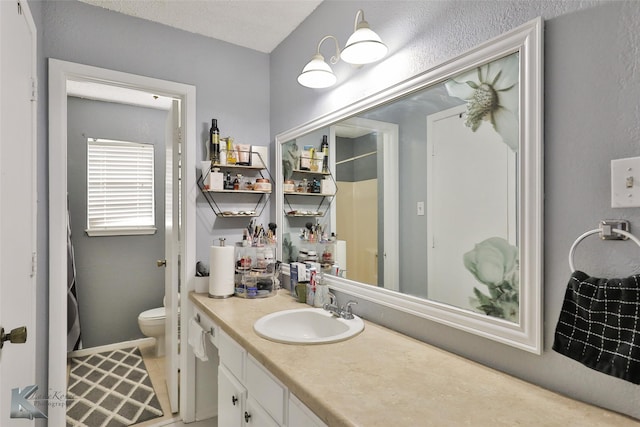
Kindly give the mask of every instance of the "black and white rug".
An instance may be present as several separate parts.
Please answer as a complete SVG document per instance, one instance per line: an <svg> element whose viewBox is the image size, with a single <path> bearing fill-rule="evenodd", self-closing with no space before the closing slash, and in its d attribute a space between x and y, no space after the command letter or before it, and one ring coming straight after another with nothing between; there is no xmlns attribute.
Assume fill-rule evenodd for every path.
<svg viewBox="0 0 640 427"><path fill-rule="evenodd" d="M66 415L67 427L115 427L128 426L155 418L163 415L160 404L152 385L141 355L137 347L106 351L86 356L72 358L68 389L68 402Z"/></svg>

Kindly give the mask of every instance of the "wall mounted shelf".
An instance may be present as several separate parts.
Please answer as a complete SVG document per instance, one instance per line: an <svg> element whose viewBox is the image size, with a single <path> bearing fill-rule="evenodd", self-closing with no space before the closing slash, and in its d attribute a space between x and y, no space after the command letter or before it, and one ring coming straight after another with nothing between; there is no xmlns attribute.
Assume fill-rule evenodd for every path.
<svg viewBox="0 0 640 427"><path fill-rule="evenodd" d="M211 168L203 174L201 173L197 182L202 194L212 210L217 217L228 218L238 218L257 217L261 215L270 197L272 191L263 191L244 189L233 190L229 189L209 189L205 184L211 171ZM268 178L272 186L273 180L269 172L268 168L264 167L265 163L260 154L256 152L252 152L252 159L259 165L216 164L211 167L218 168L221 172L236 175L242 174L243 179L251 180L255 183L256 179L263 178Z"/></svg>

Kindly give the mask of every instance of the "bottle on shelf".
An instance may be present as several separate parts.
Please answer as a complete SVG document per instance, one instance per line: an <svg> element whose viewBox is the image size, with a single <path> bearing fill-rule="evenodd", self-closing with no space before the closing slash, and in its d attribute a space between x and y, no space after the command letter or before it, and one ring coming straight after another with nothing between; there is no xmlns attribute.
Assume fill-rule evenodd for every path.
<svg viewBox="0 0 640 427"><path fill-rule="evenodd" d="M212 123L209 134L210 140L210 155L212 164L220 164L220 135L217 123L217 119L212 119Z"/></svg>
<svg viewBox="0 0 640 427"><path fill-rule="evenodd" d="M242 176L241 174L237 174L236 177L233 182L233 190L240 190L240 188L242 181Z"/></svg>
<svg viewBox="0 0 640 427"><path fill-rule="evenodd" d="M228 136L227 141L226 150L226 162L228 165L232 165L236 164L237 161L236 156L236 152L234 148L233 142L233 138Z"/></svg>
<svg viewBox="0 0 640 427"><path fill-rule="evenodd" d="M224 188L226 190L233 190L233 182L231 178L230 172L227 172L226 175L225 183Z"/></svg>
<svg viewBox="0 0 640 427"><path fill-rule="evenodd" d="M323 159L322 170L323 173L327 173L329 172L328 163L328 155L329 145L327 139L327 135L323 135L322 140L321 147L321 151L323 155Z"/></svg>

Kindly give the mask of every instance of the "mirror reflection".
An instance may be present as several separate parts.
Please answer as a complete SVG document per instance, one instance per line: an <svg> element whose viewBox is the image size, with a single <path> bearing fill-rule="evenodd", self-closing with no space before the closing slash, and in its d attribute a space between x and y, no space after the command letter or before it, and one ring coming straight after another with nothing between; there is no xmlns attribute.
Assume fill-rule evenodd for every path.
<svg viewBox="0 0 640 427"><path fill-rule="evenodd" d="M519 319L518 156L519 146L520 64L518 51L467 69L439 82L387 103L282 143L282 168L284 188L282 232L283 262L316 260L322 264L325 273L518 323ZM326 136L327 144L323 154L322 141Z"/></svg>

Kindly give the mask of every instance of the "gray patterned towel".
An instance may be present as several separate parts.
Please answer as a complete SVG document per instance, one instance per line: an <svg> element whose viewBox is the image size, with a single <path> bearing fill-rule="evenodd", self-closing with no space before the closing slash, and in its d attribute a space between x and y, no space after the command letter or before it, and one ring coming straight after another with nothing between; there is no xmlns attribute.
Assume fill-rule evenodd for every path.
<svg viewBox="0 0 640 427"><path fill-rule="evenodd" d="M577 361L592 369L640 385L640 274L621 279L605 279L591 277L580 271L574 271L569 281L559 319L556 328L553 350Z"/></svg>

